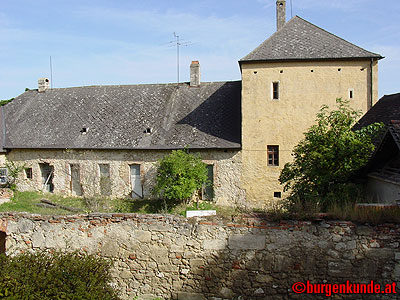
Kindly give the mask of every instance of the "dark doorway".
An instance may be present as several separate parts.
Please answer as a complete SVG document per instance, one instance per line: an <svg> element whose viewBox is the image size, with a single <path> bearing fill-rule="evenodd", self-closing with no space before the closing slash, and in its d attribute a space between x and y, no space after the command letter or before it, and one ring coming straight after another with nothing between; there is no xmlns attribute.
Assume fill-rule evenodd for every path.
<svg viewBox="0 0 400 300"><path fill-rule="evenodd" d="M53 182L54 170L52 166L51 166L47 163L40 163L39 165L40 167L42 179L42 190L48 192L53 192L54 188Z"/></svg>
<svg viewBox="0 0 400 300"><path fill-rule="evenodd" d="M6 233L1 231L0 232L0 254L4 254L6 250Z"/></svg>

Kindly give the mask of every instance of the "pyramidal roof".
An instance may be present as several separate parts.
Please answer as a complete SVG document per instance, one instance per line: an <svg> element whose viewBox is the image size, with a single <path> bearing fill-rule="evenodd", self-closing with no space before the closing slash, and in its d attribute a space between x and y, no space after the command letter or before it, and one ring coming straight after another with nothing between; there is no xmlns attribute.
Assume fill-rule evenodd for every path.
<svg viewBox="0 0 400 300"><path fill-rule="evenodd" d="M374 58L379 59L383 58L381 55L368 51L353 44L335 35L328 32L297 16L295 16L289 21L279 30L250 53L238 62L255 61L297 60L314 60L337 59L357 59Z"/></svg>

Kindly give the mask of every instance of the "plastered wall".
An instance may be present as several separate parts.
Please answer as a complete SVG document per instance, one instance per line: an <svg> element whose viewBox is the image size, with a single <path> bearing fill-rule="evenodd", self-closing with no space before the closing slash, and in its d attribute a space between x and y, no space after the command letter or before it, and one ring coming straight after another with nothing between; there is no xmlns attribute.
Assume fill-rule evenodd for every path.
<svg viewBox="0 0 400 300"><path fill-rule="evenodd" d="M292 160L291 154L294 147L300 140L307 129L314 123L317 113L323 104L334 107L337 98L349 99L351 89L354 97L350 101L351 106L364 114L369 108L371 85L370 60L365 61L305 62L255 63L242 63L242 153L243 169L241 186L246 192L247 203L252 206L269 206L277 199L273 197L274 192L282 192L283 188L277 180L284 164ZM279 166L267 166L267 145L279 145ZM373 104L378 100L377 73L377 62L373 66ZM272 82L279 82L279 100L272 99Z"/></svg>

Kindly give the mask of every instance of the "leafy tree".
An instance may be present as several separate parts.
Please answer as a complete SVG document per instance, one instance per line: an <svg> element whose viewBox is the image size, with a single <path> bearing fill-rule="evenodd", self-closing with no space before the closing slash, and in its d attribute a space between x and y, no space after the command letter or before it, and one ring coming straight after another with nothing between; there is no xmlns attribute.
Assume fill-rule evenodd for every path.
<svg viewBox="0 0 400 300"><path fill-rule="evenodd" d="M286 164L280 175L279 180L284 186L284 191L290 191L289 200L294 201L300 201L303 205L309 201L318 202L323 208L327 208L332 202L340 202L352 197L351 193L356 191L355 186L350 183L351 176L368 162L370 156L374 149L372 141L383 127L383 123L375 123L358 130L351 130L361 113L349 107L349 101L337 99L338 109L330 111L328 106L323 105L316 117L316 123L306 132L304 137L294 149L292 154L294 158L293 162Z"/></svg>
<svg viewBox="0 0 400 300"><path fill-rule="evenodd" d="M188 153L187 149L183 150L177 150L166 156L157 162L157 168L156 185L153 191L155 195L160 196L168 200L176 200L188 202L194 193L207 183L207 173L206 164L202 162L199 156Z"/></svg>

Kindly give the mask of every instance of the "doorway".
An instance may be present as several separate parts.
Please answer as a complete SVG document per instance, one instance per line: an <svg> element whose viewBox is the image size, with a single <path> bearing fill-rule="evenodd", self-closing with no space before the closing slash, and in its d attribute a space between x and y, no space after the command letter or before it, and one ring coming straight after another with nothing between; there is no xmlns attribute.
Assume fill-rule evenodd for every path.
<svg viewBox="0 0 400 300"><path fill-rule="evenodd" d="M81 196L82 194L82 187L80 181L80 168L79 164L70 164L70 187L71 195L76 196Z"/></svg>
<svg viewBox="0 0 400 300"><path fill-rule="evenodd" d="M41 173L42 181L42 190L44 191L51 192L51 194L54 190L53 180L54 174L54 170L53 166L49 166L51 165L47 163L41 163L39 164Z"/></svg>
<svg viewBox="0 0 400 300"><path fill-rule="evenodd" d="M6 251L6 233L1 231L0 232L0 254L4 254Z"/></svg>
<svg viewBox="0 0 400 300"><path fill-rule="evenodd" d="M131 182L132 190L132 199L143 199L143 187L141 182L140 169L140 165L138 164L133 164L135 165L130 165Z"/></svg>

